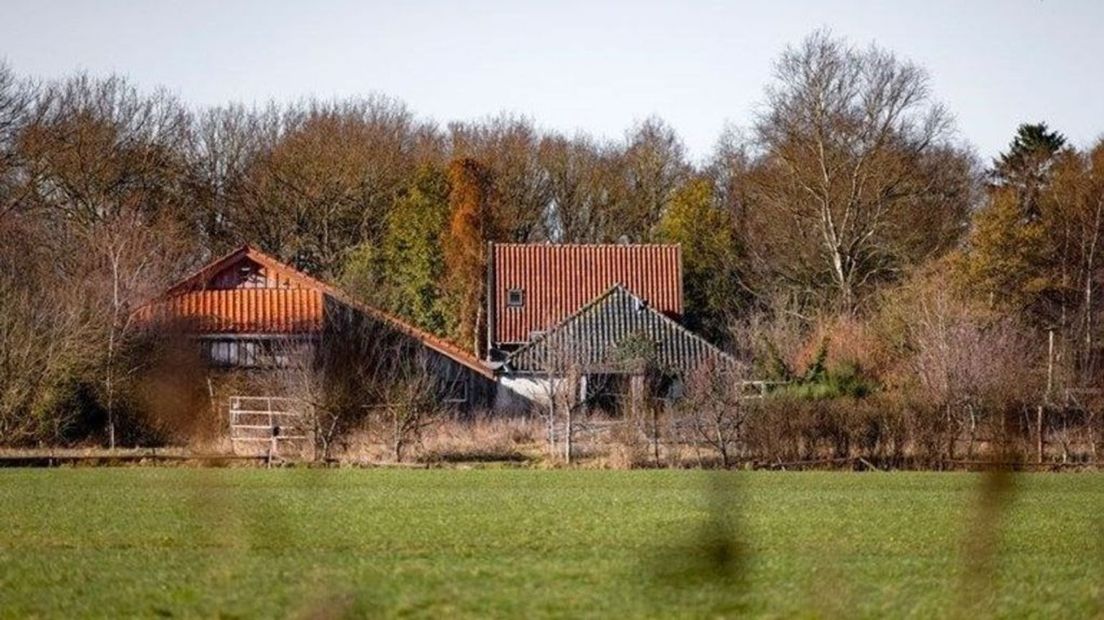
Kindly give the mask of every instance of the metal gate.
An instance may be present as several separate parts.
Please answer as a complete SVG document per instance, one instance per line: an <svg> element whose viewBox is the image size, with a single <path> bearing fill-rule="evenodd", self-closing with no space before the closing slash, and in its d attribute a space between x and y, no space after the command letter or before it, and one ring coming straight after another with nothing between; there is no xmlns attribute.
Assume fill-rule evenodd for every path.
<svg viewBox="0 0 1104 620"><path fill-rule="evenodd" d="M297 455L302 456L311 445L309 419L304 410L304 405L296 399L262 396L230 396L229 401L229 419L231 444L234 453L265 454L274 457Z"/></svg>

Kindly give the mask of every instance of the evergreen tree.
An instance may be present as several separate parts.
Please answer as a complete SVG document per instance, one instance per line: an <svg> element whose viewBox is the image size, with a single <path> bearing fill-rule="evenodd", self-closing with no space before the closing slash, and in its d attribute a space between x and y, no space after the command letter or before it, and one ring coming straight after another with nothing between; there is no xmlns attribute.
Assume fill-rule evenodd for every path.
<svg viewBox="0 0 1104 620"><path fill-rule="evenodd" d="M448 185L443 171L427 163L416 170L409 186L398 199L387 217L381 242L378 246L370 243L361 244L352 253L346 264L342 281L344 288L360 298L390 311L429 331L440 334L445 333L447 312L441 300L440 286L444 271L442 237L448 218Z"/></svg>
<svg viewBox="0 0 1104 620"><path fill-rule="evenodd" d="M391 309L422 327L436 333L443 333L445 328L445 315L440 298L440 283L444 269L444 260L440 239L448 219L448 184L442 171L427 165L417 170L409 190L397 203L388 218L386 231L381 250L384 262L389 266Z"/></svg>
<svg viewBox="0 0 1104 620"><path fill-rule="evenodd" d="M1024 219L1035 220L1040 216L1039 207L1039 195L1049 181L1051 168L1057 154L1061 152L1066 145L1066 137L1055 131L1050 131L1045 122L1035 124L1021 124L1007 152L1003 153L995 160L992 175L997 185L1014 188Z"/></svg>

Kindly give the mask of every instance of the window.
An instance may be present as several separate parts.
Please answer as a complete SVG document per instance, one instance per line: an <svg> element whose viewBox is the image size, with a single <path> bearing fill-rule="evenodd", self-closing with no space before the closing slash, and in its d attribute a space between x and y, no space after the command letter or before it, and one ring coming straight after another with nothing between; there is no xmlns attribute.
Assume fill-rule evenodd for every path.
<svg viewBox="0 0 1104 620"><path fill-rule="evenodd" d="M447 377L442 383L441 397L443 402L449 404L463 404L467 402L469 397L468 388L468 377L461 368L451 365L447 372Z"/></svg>
<svg viewBox="0 0 1104 620"><path fill-rule="evenodd" d="M294 339L276 339L221 338L203 341L204 352L208 362L215 366L224 367L255 368L281 368L293 366L299 356L312 355L312 346L309 341Z"/></svg>
<svg viewBox="0 0 1104 620"><path fill-rule="evenodd" d="M507 297L507 307L521 307L524 303L524 290L519 288L512 288L508 290Z"/></svg>

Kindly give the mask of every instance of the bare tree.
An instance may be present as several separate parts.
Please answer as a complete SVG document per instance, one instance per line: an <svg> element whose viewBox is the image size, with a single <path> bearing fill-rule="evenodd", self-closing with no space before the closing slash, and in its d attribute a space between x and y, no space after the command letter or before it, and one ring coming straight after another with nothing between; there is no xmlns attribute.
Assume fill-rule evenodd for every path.
<svg viewBox="0 0 1104 620"><path fill-rule="evenodd" d="M229 226L236 237L255 240L261 247L307 271L329 277L337 275L347 251L362 241L379 242L385 217L416 167L415 157L421 145L420 128L404 105L387 97L375 96L365 99L330 103L315 101L282 109L271 106L251 120L262 143L253 151L237 194L237 208L231 214Z"/></svg>
<svg viewBox="0 0 1104 620"><path fill-rule="evenodd" d="M1104 241L1104 160L1104 139L1087 152L1082 153L1069 149L1056 156L1046 175L1046 183L1041 200L1041 220L1046 229L1046 240L1052 247L1045 254L1058 264L1049 266L1054 273L1050 276L1055 293L1046 296L1057 301L1058 310L1047 313L1051 316L1046 323L1069 332L1076 365L1075 372L1069 383L1084 387L1091 386L1098 381L1099 367L1094 351L1097 341L1099 305L1097 285L1104 275L1101 246Z"/></svg>
<svg viewBox="0 0 1104 620"><path fill-rule="evenodd" d="M239 105L206 109L196 117L187 152L190 180L190 190L196 207L193 216L205 248L211 255L218 255L241 241L239 237L243 224L238 211L250 197L247 173L256 160L278 140L279 116L272 107L261 111L251 110Z"/></svg>
<svg viewBox="0 0 1104 620"><path fill-rule="evenodd" d="M26 173L18 146L19 137L24 128L31 120L32 104L37 94L34 87L24 81L20 81L8 65L0 61L0 221L4 220L8 214L25 205L27 184L24 177Z"/></svg>
<svg viewBox="0 0 1104 620"><path fill-rule="evenodd" d="M571 463L574 452L575 413L583 401L580 393L583 388L585 355L582 343L566 334L552 333L547 336L546 344L542 346L538 366L542 376L537 379L541 386L543 405L540 411L546 423L548 447L550 455L557 455L557 443L562 443L562 454L565 462ZM558 438L556 430L563 420L563 436Z"/></svg>
<svg viewBox="0 0 1104 620"><path fill-rule="evenodd" d="M298 404L313 435L316 458L327 459L332 456L335 443L352 429L365 430L386 444L396 461L402 460L427 426L436 422L438 414L445 409L442 399L443 378L447 372L447 363L383 322L356 309L335 304L329 318L331 331L318 342L291 339L284 343L278 356L279 363L272 373L271 390L292 399Z"/></svg>
<svg viewBox="0 0 1104 620"><path fill-rule="evenodd" d="M750 408L748 397L746 393L746 371L742 366L717 359L711 359L703 363L689 373L685 380L684 395L677 405L680 427L689 440L701 442L716 450L721 459L722 466L728 468L732 463L743 434Z"/></svg>
<svg viewBox="0 0 1104 620"><path fill-rule="evenodd" d="M976 183L972 159L952 145L952 120L942 107L931 102L927 74L920 68L876 47L860 51L820 30L784 53L775 66L776 81L767 91L767 108L755 127L754 142L758 152L754 171L749 178L756 207L749 210L748 242L769 282L779 281L806 294L810 300L849 313L855 311L865 292L880 281L897 277L901 269L952 247L963 232Z"/></svg>
<svg viewBox="0 0 1104 620"><path fill-rule="evenodd" d="M1039 395L1038 379L1042 374L1038 365L1037 349L1014 319L990 315L958 297L945 280L937 276L920 284L919 294L909 313L908 333L915 352L910 366L922 389L921 396L942 414L945 437L945 458L954 458L954 445L964 433L968 440L968 453L972 455L981 424L991 422L1003 422L999 415L1013 407L1027 403Z"/></svg>
<svg viewBox="0 0 1104 620"><path fill-rule="evenodd" d="M527 242L537 241L543 232L542 219L551 198L548 176L541 166L539 155L541 136L530 119L506 115L501 115L479 123L453 123L449 125L452 158L471 158L488 167L491 172L495 191L499 197L496 216L504 241Z"/></svg>
<svg viewBox="0 0 1104 620"><path fill-rule="evenodd" d="M402 462L409 446L420 442L424 430L436 423L445 406L441 401L440 384L440 368L434 368L436 361L423 350L408 352L408 363L401 366L399 372L395 373L380 384L379 399L383 405L377 410L383 419L378 427L386 430L392 454L396 462Z"/></svg>
<svg viewBox="0 0 1104 620"><path fill-rule="evenodd" d="M324 461L330 459L335 440L347 425L350 409L339 399L328 393L327 368L316 339L291 337L272 344L272 358L263 361L270 366L263 375L262 386L270 395L289 399L293 404L293 409L310 438L314 459Z"/></svg>
<svg viewBox="0 0 1104 620"><path fill-rule="evenodd" d="M116 444L116 414L120 384L128 380L142 365L143 361L124 354L137 326L134 312L143 303L151 299L170 282L172 277L187 267L192 248L173 220L167 216L151 222L140 211L115 212L109 221L98 222L85 231L93 264L101 266L97 271L107 295L101 299L104 318L105 354L102 384L107 415L108 445L113 449Z"/></svg>
<svg viewBox="0 0 1104 620"><path fill-rule="evenodd" d="M598 143L583 134L570 139L557 135L549 135L542 138L539 155L541 166L548 178L549 200L544 217L544 238L557 242L572 243L606 241L617 238L619 224L613 216L616 205L624 200L625 188L620 179L620 166L619 155L612 146Z"/></svg>
<svg viewBox="0 0 1104 620"><path fill-rule="evenodd" d="M56 266L65 278L64 286L85 290L81 305L98 327L97 346L103 347L95 383L99 385L108 419L106 429L109 447L116 445L116 412L120 397L120 386L133 373L135 360L125 361L123 353L133 332L132 312L182 270L189 269L192 237L184 215L186 167L180 155L188 137L189 116L179 103L164 92L143 95L121 78L93 79L83 74L47 85L34 104L33 120L22 129L18 143L27 191L38 218L49 222L53 232L46 240L56 255Z"/></svg>
<svg viewBox="0 0 1104 620"><path fill-rule="evenodd" d="M89 289L68 281L55 272L52 258L43 241L44 231L32 222L0 221L0 235L6 240L0 246L0 445L60 440L75 416L72 408L64 405L75 381L87 374L90 360L96 358L97 333L82 301Z"/></svg>
<svg viewBox="0 0 1104 620"><path fill-rule="evenodd" d="M626 185L626 194L616 217L619 222L620 234L633 241L639 242L651 239L655 226L659 221L681 183L685 181L690 170L685 158L685 149L679 137L670 126L657 117L651 117L638 124L628 133L622 159Z"/></svg>
<svg viewBox="0 0 1104 620"><path fill-rule="evenodd" d="M539 342L534 365L538 373L536 380L541 408L537 409L546 423L549 454L560 455L567 464L573 462L576 452L576 434L585 422L586 415L595 398L610 386L611 377L624 370L614 361L601 359L589 340L568 326L550 332Z"/></svg>

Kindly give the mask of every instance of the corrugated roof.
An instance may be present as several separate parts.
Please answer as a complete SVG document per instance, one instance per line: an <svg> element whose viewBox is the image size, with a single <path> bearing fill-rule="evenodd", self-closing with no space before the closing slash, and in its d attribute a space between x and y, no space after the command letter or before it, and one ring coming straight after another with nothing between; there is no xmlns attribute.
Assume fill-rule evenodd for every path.
<svg viewBox="0 0 1104 620"><path fill-rule="evenodd" d="M681 252L678 245L611 245L493 244L490 252L492 276L490 303L493 314L490 338L493 345L523 343L529 341L532 332L544 330L556 324L617 283L646 300L658 311L676 319L683 314ZM521 306L508 306L508 291L519 288L524 296Z"/></svg>
<svg viewBox="0 0 1104 620"><path fill-rule="evenodd" d="M576 363L588 372L614 372L625 371L644 354L660 368L675 371L688 372L706 359L719 359L727 363L735 360L716 347L650 306L645 300L617 284L529 344L517 350L506 359L505 367L514 372L556 372Z"/></svg>
<svg viewBox="0 0 1104 620"><path fill-rule="evenodd" d="M415 339L427 347L489 378L495 375L471 353L458 346L390 314L357 301L340 290L310 276L250 246L246 245L212 262L169 288L165 294L142 307L135 314L139 320L174 321L195 332L208 333L298 333L321 330L324 319L324 295L387 324L394 329ZM218 275L244 261L250 261L265 268L266 276L261 285L279 288L244 288L216 289Z"/></svg>

